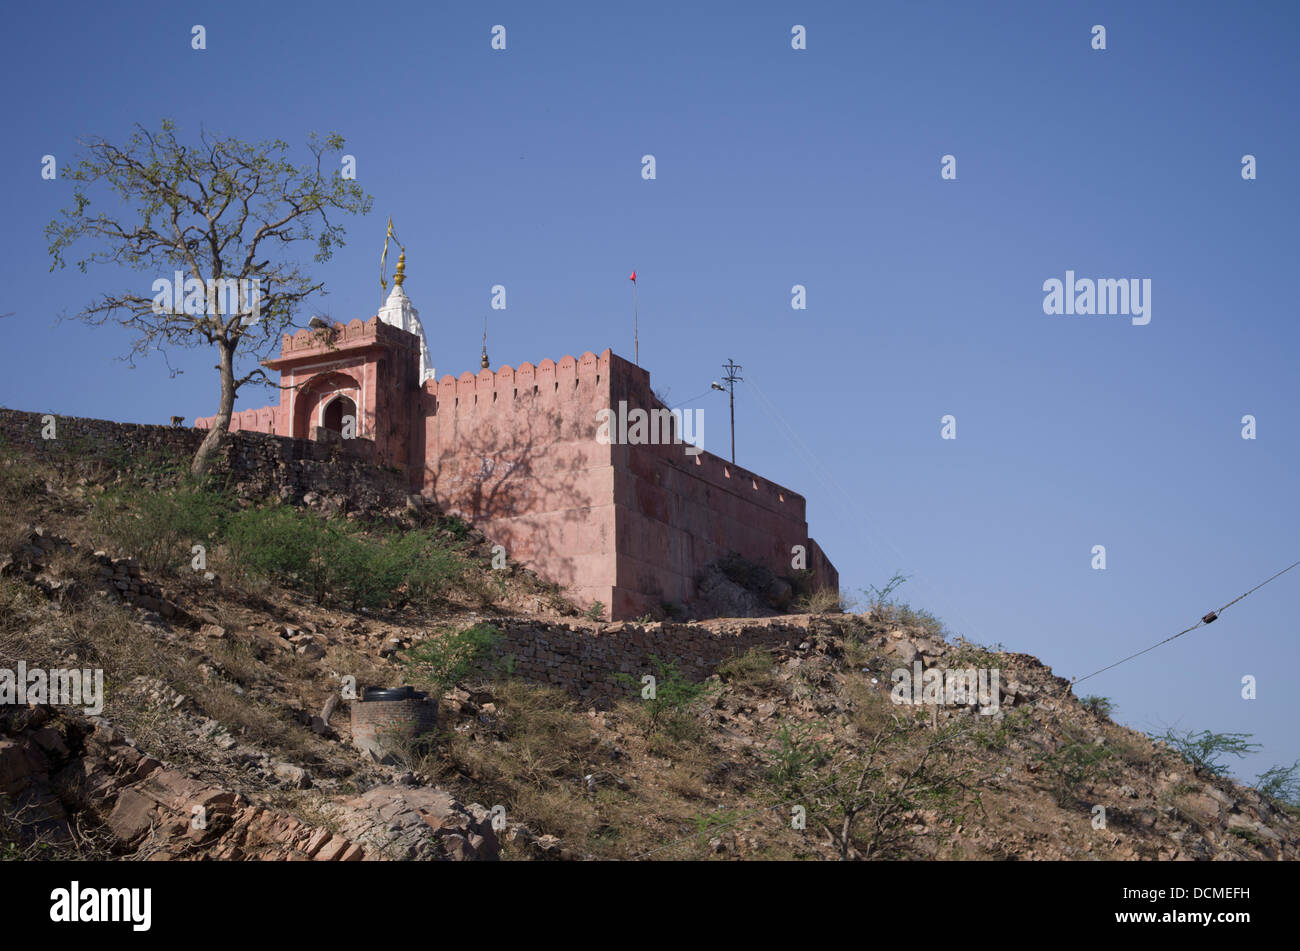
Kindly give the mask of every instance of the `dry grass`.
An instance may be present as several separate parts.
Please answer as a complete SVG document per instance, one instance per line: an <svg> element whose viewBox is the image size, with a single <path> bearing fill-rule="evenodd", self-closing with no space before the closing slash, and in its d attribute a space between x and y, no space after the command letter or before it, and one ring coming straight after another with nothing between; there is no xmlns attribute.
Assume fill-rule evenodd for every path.
<svg viewBox="0 0 1300 951"><path fill-rule="evenodd" d="M754 647L744 653L729 658L718 665L715 671L723 681L733 686L742 686L757 690L765 689L773 683L775 666L775 660L770 650Z"/></svg>

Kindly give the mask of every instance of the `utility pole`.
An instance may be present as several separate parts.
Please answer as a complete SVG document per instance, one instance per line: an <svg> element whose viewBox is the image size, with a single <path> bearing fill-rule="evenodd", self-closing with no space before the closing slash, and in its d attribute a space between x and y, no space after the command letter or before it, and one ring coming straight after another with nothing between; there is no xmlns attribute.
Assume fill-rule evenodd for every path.
<svg viewBox="0 0 1300 951"><path fill-rule="evenodd" d="M735 382L743 381L743 378L737 375L737 371L742 370L742 366L734 364L733 360L729 358L728 363L722 367L727 374L723 376L728 385L730 406L731 440L731 463L735 465L735 440L734 425L735 421L734 386Z"/></svg>

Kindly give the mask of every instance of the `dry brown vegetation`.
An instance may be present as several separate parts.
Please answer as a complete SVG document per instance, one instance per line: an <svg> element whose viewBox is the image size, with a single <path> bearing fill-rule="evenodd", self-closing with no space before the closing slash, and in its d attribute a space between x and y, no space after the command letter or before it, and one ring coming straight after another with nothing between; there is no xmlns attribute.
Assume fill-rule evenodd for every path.
<svg viewBox="0 0 1300 951"><path fill-rule="evenodd" d="M547 857L636 859L1033 858L1231 858L1296 857L1300 834L1290 813L1246 789L1194 770L1177 755L1079 703L1065 683L1032 658L960 642L948 643L934 618L891 603L862 615L825 614L798 619L808 634L798 649L752 650L727 660L702 685L660 676L674 687L649 704L630 686L626 700L609 710L586 709L566 694L497 673L463 681L443 696L435 741L392 767L367 762L349 745L346 708L334 716L329 734L314 733L306 723L338 688L340 671L371 683L392 683L409 672L385 644L394 638L409 644L479 622L484 608L538 615L571 610L557 590L522 572L488 572L488 552L470 538L462 554L471 570L439 602L357 613L272 584L245 584L220 550L213 552L217 583L192 573L156 573L153 578L197 623L173 623L97 593L93 550L121 546L94 517L94 499L132 473L7 452L0 464L0 543L13 548L36 524L78 543L53 553L35 579L0 572L0 665L102 667L107 678L104 717L130 735L149 754L327 829L342 799L380 782L403 781L446 788L462 801L503 807L511 825L552 841ZM913 644L925 647L927 664L994 666L1022 687L995 718L964 708L921 709L889 702L889 673ZM42 851L17 833L21 818L1 809L0 843L16 858L38 857ZM311 774L311 788L286 787L270 767L292 763ZM299 653L284 629L307 633L324 648L319 657ZM539 849L507 836L504 858L538 858ZM1094 829L1092 808L1101 803L1109 813L1107 829ZM91 824L78 841L92 850L102 833ZM223 636L208 636L198 623L220 627Z"/></svg>

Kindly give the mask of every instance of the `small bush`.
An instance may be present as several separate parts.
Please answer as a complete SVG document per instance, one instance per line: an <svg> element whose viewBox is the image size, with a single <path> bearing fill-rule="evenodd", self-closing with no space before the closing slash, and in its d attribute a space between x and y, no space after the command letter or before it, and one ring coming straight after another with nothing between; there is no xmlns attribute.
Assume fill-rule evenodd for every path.
<svg viewBox="0 0 1300 951"><path fill-rule="evenodd" d="M1062 742L1055 750L1044 757L1042 763L1047 775L1054 779L1055 791L1058 804L1063 806L1079 795L1080 791L1087 787L1099 784L1109 779L1113 772L1113 766L1109 761L1116 755L1109 749L1091 742L1081 733L1067 729Z"/></svg>
<svg viewBox="0 0 1300 951"><path fill-rule="evenodd" d="M461 558L427 531L364 534L348 523L322 519L315 514L281 506L243 510L231 519L225 537L232 557L240 569L253 576L303 590L320 602L335 601L355 609L395 606L405 603L427 605L443 597L464 570Z"/></svg>
<svg viewBox="0 0 1300 951"><path fill-rule="evenodd" d="M752 686L758 686L771 682L774 660L771 652L754 646L744 653L728 658L717 666L716 671L724 681Z"/></svg>
<svg viewBox="0 0 1300 951"><path fill-rule="evenodd" d="M692 706L717 691L717 686L706 682L694 683L684 676L678 668L676 661L664 661L655 655L651 655L651 662L654 669L654 689L650 696L642 696L647 717L648 734L663 733L674 740L684 739L690 734L693 725ZM616 682L642 689L640 680L621 673L615 676Z"/></svg>
<svg viewBox="0 0 1300 951"><path fill-rule="evenodd" d="M1256 788L1263 795L1294 808L1300 808L1300 760L1288 767L1274 766L1259 775L1256 781Z"/></svg>
<svg viewBox="0 0 1300 951"><path fill-rule="evenodd" d="M794 610L798 613L818 614L837 613L843 613L850 609L854 606L849 599L839 593L835 588L822 588L809 595L798 598L794 603Z"/></svg>
<svg viewBox="0 0 1300 951"><path fill-rule="evenodd" d="M891 595L909 579L901 573L897 571L882 588L870 584L863 592L867 597L868 608L873 612L878 612L888 606L892 606L895 602Z"/></svg>
<svg viewBox="0 0 1300 951"><path fill-rule="evenodd" d="M427 687L432 695L439 696L463 680L475 666L490 656L501 637L500 631L492 625L479 623L455 633L428 638L406 652L406 662L413 678L419 681L421 686Z"/></svg>
<svg viewBox="0 0 1300 951"><path fill-rule="evenodd" d="M159 572L173 572L189 563L193 544L209 545L219 532L230 505L221 495L193 485L184 484L170 489L152 490L130 487L116 488L95 500L94 517L97 527L119 547L139 560L146 569Z"/></svg>
<svg viewBox="0 0 1300 951"><path fill-rule="evenodd" d="M823 725L806 723L782 724L775 733L776 749L770 753L767 778L783 796L798 796L805 780L818 769L830 762L832 753L831 748L821 740L814 738L817 733L825 729Z"/></svg>
<svg viewBox="0 0 1300 951"><path fill-rule="evenodd" d="M1095 695L1089 695L1079 699L1081 707L1099 716L1106 717L1111 717L1114 710L1114 704L1109 698Z"/></svg>
<svg viewBox="0 0 1300 951"><path fill-rule="evenodd" d="M1164 734L1151 737L1164 742L1182 756L1187 762L1216 776L1224 776L1227 772L1227 764L1220 761L1222 756L1244 757L1263 748L1260 744L1248 742L1253 733L1214 733L1208 730L1197 732L1168 729Z"/></svg>

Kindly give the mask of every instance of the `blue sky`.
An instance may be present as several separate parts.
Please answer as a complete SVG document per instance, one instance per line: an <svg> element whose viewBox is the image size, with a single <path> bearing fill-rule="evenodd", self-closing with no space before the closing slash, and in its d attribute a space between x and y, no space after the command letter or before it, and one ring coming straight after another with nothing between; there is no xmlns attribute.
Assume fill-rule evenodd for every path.
<svg viewBox="0 0 1300 951"><path fill-rule="evenodd" d="M218 389L209 352L174 353L175 380L158 359L127 370L124 332L54 321L103 292L149 283L105 268L51 273L42 229L71 195L67 183L40 180L41 155L71 162L84 135L124 141L133 125L173 117L182 129L303 143L310 131L343 133L375 212L349 223L349 244L316 272L330 292L313 310L346 320L375 313L379 251L388 214L408 250L408 292L420 310L438 373L476 369L484 315L494 365L631 346L631 269L640 272L641 362L675 402L707 391L728 357L743 365L736 433L738 462L807 495L810 527L851 591L884 582L897 567L914 577L899 593L974 639L1037 655L1063 677L1084 674L1178 630L1299 557L1295 474L1300 458L1295 297L1297 8L1293 3L709 4L307 4L164 3L15 5L0 43L5 84L1 252L0 405L149 423L213 413ZM1078 688L1111 697L1130 726L1250 732L1266 749L1237 767L1239 776L1300 757L1296 697L1286 675L1300 666L1300 568L1227 611L1221 620ZM1080 277L1151 279L1152 322L1044 315L1042 283L1071 269ZM726 453L726 399L706 395L705 446ZM788 442L760 394L798 434L807 451ZM250 388L236 406L261 407L275 396ZM507 286L507 310L489 311L491 285ZM807 286L807 310L791 310L791 285ZM207 50L190 49L191 25L207 27ZM1089 48L1093 24L1107 26L1107 50ZM1241 157L1257 156L1258 180L1242 181ZM940 180L942 155L957 157L957 180ZM791 50L792 25L807 27L808 49ZM507 50L490 49L492 25L506 26ZM957 440L939 438L944 414L957 417ZM1258 439L1241 439L1242 415L1257 417ZM1258 700L1240 698L1244 675L1258 678ZM1107 546L1107 570L1090 568L1096 544ZM657 179L640 178L645 153L656 156Z"/></svg>

